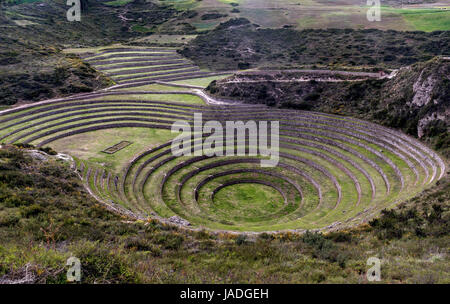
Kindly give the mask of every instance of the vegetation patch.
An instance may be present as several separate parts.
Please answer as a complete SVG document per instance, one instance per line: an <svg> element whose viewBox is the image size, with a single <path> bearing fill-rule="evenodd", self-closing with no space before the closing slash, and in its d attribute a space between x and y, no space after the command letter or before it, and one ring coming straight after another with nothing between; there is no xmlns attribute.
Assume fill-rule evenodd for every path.
<svg viewBox="0 0 450 304"><path fill-rule="evenodd" d="M210 20L223 18L228 16L225 14L216 13L212 12L214 13L207 13L202 15L201 18L203 20Z"/></svg>
<svg viewBox="0 0 450 304"><path fill-rule="evenodd" d="M401 15L409 25L410 23L415 30L428 32L437 31L450 31L450 11L447 9L432 9L428 8L422 9L403 9L386 7L382 7L382 14L397 13Z"/></svg>
<svg viewBox="0 0 450 304"><path fill-rule="evenodd" d="M180 51L183 55L195 61L199 66L217 70L248 68L256 68L284 69L320 65L336 68L340 66L352 67L368 66L382 68L396 68L420 61L426 61L437 55L445 55L450 53L450 33L445 31L428 33L416 32L382 31L374 29L363 30L343 29L314 29L298 31L291 29L261 29L247 20L242 19L232 19L219 25L215 29L197 37Z"/></svg>
<svg viewBox="0 0 450 304"><path fill-rule="evenodd" d="M104 2L105 5L114 6L123 6L129 3L135 1L133 0L114 0L116 1L112 1Z"/></svg>

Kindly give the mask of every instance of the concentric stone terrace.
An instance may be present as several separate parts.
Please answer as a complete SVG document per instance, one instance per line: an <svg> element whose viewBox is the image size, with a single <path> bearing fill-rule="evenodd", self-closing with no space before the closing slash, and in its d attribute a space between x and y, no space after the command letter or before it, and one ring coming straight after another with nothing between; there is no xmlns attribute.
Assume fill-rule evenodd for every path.
<svg viewBox="0 0 450 304"><path fill-rule="evenodd" d="M82 55L83 59L88 62L99 70L110 76L118 85L113 88L129 88L153 83L156 81L170 81L190 79L219 75L228 74L228 72L211 72L202 70L191 62L177 54L176 49L158 48L135 48L137 47L129 48L121 47L101 50L93 54L88 54Z"/></svg>
<svg viewBox="0 0 450 304"><path fill-rule="evenodd" d="M93 159L77 154L73 165L83 177L87 186L96 198L116 210L142 219L150 217L165 220L175 215L190 222L192 227L204 227L212 229L247 231L274 231L278 230L326 228L359 224L374 216L382 209L392 207L426 188L442 177L445 172L445 164L435 152L416 140L396 131L357 119L321 113L275 109L260 105L226 104L208 104L197 102L185 102L179 97L197 94L192 91L179 91L180 84L176 84L177 92L117 89L44 102L0 112L0 138L3 143L30 143L40 147L44 146L59 147L70 140L75 144L86 134L95 134L92 147L107 139L105 131L121 129L152 132L153 142L143 142L138 152L129 151L135 143L107 157L107 161ZM243 156L174 156L171 151L171 125L178 120L192 121L194 113L202 113L204 120L231 121L280 121L280 158L277 168L261 168L259 157ZM90 61L113 61L110 50L90 58ZM102 150L122 141L137 142L117 135L114 142L103 142ZM122 161L118 167L104 165L109 160ZM177 57L168 51L159 57ZM201 94L197 95L207 101L211 100ZM164 93L167 98L156 98Z"/></svg>

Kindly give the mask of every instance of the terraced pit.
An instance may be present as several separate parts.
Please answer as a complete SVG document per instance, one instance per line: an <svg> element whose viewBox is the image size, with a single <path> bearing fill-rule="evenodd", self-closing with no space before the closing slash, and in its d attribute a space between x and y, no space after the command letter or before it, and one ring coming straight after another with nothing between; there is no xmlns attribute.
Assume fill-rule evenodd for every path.
<svg viewBox="0 0 450 304"><path fill-rule="evenodd" d="M202 70L200 68L178 54L175 49L159 48L135 48L137 47L130 48L122 47L120 48L110 48L96 52L82 55L81 57L99 70L110 76L118 85L112 88L130 88L154 83L156 81L170 81L191 79L228 74L229 72L216 73Z"/></svg>
<svg viewBox="0 0 450 304"><path fill-rule="evenodd" d="M58 151L70 153L75 159L73 166L83 178L87 187L96 198L115 210L140 219L151 217L166 221L175 215L189 221L192 227L241 231L269 231L295 229L335 228L359 224L373 217L382 209L392 207L433 184L445 174L445 163L435 152L416 140L394 130L353 118L313 112L274 109L261 105L249 105L221 102L214 103L198 91L201 86L193 84L205 77L216 76L206 71L184 71L197 68L169 49L104 49L84 58L116 79L119 84L107 90L34 104L0 112L0 141L8 143L30 143L38 147L50 146ZM192 121L194 113L202 113L204 120L231 121L280 121L280 160L276 168L261 168L260 157L246 156L174 156L171 152L171 140L177 135L170 132L172 123L180 119ZM122 141L134 142L110 156L100 151ZM154 76L150 70L152 65L159 67ZM190 84L182 83L183 79L190 79ZM244 145L249 148L248 144L240 142L235 146Z"/></svg>

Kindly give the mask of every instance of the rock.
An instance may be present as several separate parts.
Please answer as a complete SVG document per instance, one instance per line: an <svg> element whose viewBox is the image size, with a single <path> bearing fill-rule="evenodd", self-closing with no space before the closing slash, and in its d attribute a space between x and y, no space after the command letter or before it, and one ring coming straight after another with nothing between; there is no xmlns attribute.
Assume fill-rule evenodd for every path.
<svg viewBox="0 0 450 304"><path fill-rule="evenodd" d="M176 224L184 226L189 226L191 225L188 221L183 219L178 216L173 216L169 218L169 221Z"/></svg>
<svg viewBox="0 0 450 304"><path fill-rule="evenodd" d="M414 95L413 99L411 103L416 106L421 107L428 104L431 100L432 98L432 94L431 94L436 83L436 81L430 76L425 79L423 79L423 75L424 71L422 71L417 81L414 83L413 88Z"/></svg>
<svg viewBox="0 0 450 304"><path fill-rule="evenodd" d="M70 155L59 153L56 156L56 158L61 160L66 161L72 162L73 160L73 159Z"/></svg>
<svg viewBox="0 0 450 304"><path fill-rule="evenodd" d="M29 156L34 159L36 159L40 161L47 161L49 157L46 153L38 150L24 150L24 154L25 154Z"/></svg>
<svg viewBox="0 0 450 304"><path fill-rule="evenodd" d="M57 155L53 156L39 150L23 150L23 153L29 156L34 159L41 161L47 161L50 159L56 159L54 158L64 161L73 162L73 158L70 156L66 154L58 153Z"/></svg>
<svg viewBox="0 0 450 304"><path fill-rule="evenodd" d="M445 111L436 112L426 115L426 116L419 120L417 129L418 133L418 137L421 138L424 134L429 124L437 120L447 121L450 117L450 110L448 109L443 110Z"/></svg>

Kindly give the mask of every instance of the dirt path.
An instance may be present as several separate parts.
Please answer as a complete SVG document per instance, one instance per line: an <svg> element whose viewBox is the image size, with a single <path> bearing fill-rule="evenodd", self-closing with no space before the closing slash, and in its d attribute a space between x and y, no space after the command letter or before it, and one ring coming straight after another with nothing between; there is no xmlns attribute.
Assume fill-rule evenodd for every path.
<svg viewBox="0 0 450 304"><path fill-rule="evenodd" d="M341 82L358 81L362 81L366 80L365 78L357 79L346 80L336 79L332 79L318 78L320 79L314 78L302 78L304 77L296 79L280 80L264 80L266 79L258 80L235 80L223 82L221 82L222 84L235 83L259 83L263 82L282 83L288 83L303 82L307 82L313 80L320 82Z"/></svg>
<svg viewBox="0 0 450 304"><path fill-rule="evenodd" d="M292 69L288 70L281 70L245 71L236 73L236 78L248 76L270 76L274 77L278 74L295 73L303 73L313 75L321 76L323 77L302 76L294 78L288 79L243 79L224 81L220 82L223 84L232 83L259 83L264 82L283 83L307 82L312 80L320 82L354 82L367 80L368 78L383 79L390 79L396 76L398 70L394 70L389 74L381 72L378 73L368 72L336 71L337 70L321 70L299 69ZM360 77L353 79L341 79L332 76L349 76Z"/></svg>
<svg viewBox="0 0 450 304"><path fill-rule="evenodd" d="M272 75L280 73L304 73L320 75L332 75L353 76L370 77L375 78L379 78L386 74L371 72L367 72L345 71L334 70L322 69L288 69L286 70L266 70L250 71L246 72L246 71L237 73L239 76L240 74L247 75L245 74L253 75L251 74L260 75Z"/></svg>
<svg viewBox="0 0 450 304"><path fill-rule="evenodd" d="M290 70L278 70L256 71L246 71L233 73L238 76L243 75L274 75L280 73L307 73L315 75L331 75L328 77L319 78L309 77L308 76L290 79L278 79L268 80L264 79L258 80L236 80L224 81L221 83L252 83L269 82L284 83L307 82L313 80L321 82L340 82L349 81L354 82L367 80L368 78L385 79L393 79L397 74L399 69L392 70L390 74L381 73L365 72L340 71L332 70L320 70L298 69L292 69ZM199 89L204 95L203 87L184 85L175 85L168 82L158 81L156 82L165 85L178 86L182 87ZM332 78L333 75L350 76L358 76L362 78L350 79L340 79ZM210 97L212 104L225 104L228 103L215 100Z"/></svg>

